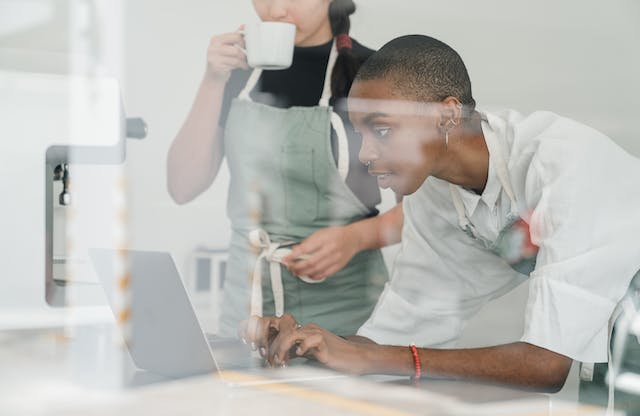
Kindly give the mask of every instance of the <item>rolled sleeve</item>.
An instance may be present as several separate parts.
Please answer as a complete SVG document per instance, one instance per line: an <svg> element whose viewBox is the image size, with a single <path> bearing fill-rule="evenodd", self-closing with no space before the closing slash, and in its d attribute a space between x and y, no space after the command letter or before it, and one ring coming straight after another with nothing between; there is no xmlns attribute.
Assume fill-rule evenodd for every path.
<svg viewBox="0 0 640 416"><path fill-rule="evenodd" d="M637 160L632 165L630 159L609 144L607 139L581 127L571 126L571 135L583 132L582 141L559 139L566 136L556 132L556 139L544 141L528 168L526 196L527 206L534 207L530 222L532 242L539 246L536 269L530 276L529 297L526 308L524 333L521 340L553 351L583 362L607 362L609 321L618 303L626 293L630 281L640 265L640 247L637 242L639 227L637 209L640 198L600 173L607 172L617 178L625 178L627 170L637 169ZM559 159L556 155L571 155ZM558 128L568 123L563 121Z"/></svg>
<svg viewBox="0 0 640 416"><path fill-rule="evenodd" d="M596 295L592 292L575 285L556 279L552 276L539 274L531 274L529 297L526 308L524 333L521 341L542 347L582 362L607 362L608 334L608 321L616 305L612 300Z"/></svg>

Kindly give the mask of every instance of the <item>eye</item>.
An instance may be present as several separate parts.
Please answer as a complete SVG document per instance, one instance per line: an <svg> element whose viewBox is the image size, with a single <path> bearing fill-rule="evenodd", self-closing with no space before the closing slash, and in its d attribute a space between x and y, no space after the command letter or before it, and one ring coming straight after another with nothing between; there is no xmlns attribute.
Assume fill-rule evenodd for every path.
<svg viewBox="0 0 640 416"><path fill-rule="evenodd" d="M381 138L385 138L390 133L391 129L390 127L382 125L378 125L380 126L373 126L372 130L377 137Z"/></svg>

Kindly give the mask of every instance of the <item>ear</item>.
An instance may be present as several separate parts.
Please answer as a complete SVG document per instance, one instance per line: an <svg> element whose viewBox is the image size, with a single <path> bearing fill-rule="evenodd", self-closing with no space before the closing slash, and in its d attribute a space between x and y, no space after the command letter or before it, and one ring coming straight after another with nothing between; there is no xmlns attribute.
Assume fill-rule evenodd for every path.
<svg viewBox="0 0 640 416"><path fill-rule="evenodd" d="M446 127L452 127L458 125L462 122L462 105L458 99L452 96L449 96L440 102L441 106L441 126Z"/></svg>

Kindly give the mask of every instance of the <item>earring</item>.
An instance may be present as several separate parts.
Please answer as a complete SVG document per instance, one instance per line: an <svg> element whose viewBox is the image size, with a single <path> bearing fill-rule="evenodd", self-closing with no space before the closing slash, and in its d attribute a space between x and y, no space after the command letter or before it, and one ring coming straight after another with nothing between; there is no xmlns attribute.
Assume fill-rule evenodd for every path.
<svg viewBox="0 0 640 416"><path fill-rule="evenodd" d="M367 161L364 163L367 168L370 166L371 162L369 159L368 161Z"/></svg>
<svg viewBox="0 0 640 416"><path fill-rule="evenodd" d="M445 126L445 149L448 149L449 135L449 128L446 127L448 126L450 122L454 127L458 125L457 124L453 119L449 119L451 120L448 120L446 125Z"/></svg>

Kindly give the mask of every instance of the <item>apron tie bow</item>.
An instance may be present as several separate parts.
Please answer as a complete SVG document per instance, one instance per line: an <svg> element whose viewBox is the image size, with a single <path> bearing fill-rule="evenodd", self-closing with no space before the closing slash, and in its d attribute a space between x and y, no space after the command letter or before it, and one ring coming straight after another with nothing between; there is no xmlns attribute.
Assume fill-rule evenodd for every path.
<svg viewBox="0 0 640 416"><path fill-rule="evenodd" d="M249 232L249 240L252 247L256 249L260 250L254 268L252 278L251 305L251 315L262 317L263 313L262 278L262 261L266 260L269 264L271 284L275 307L275 316L280 317L284 312L284 293L281 272L282 259L291 253L291 249L280 246L289 242L279 243L271 242L270 237L264 229L257 229ZM321 283L326 279L318 280L313 280L306 276L297 276L304 282L314 284ZM298 258L303 259L308 256L304 255Z"/></svg>

